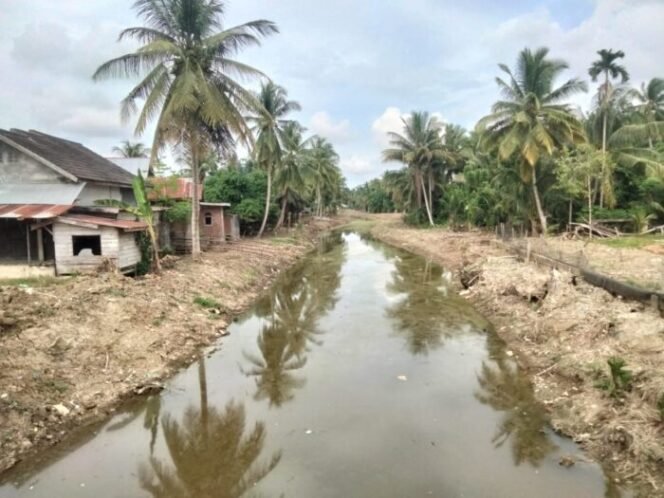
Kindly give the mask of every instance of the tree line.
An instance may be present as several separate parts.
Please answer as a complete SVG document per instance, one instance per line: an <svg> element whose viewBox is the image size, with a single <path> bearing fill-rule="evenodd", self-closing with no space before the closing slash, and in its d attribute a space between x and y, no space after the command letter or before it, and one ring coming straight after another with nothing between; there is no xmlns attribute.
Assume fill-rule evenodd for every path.
<svg viewBox="0 0 664 498"><path fill-rule="evenodd" d="M449 223L455 225L493 226L505 222L525 225L542 233L564 229L570 222L581 221L592 226L593 218L631 220L636 232L646 231L649 223L664 224L664 79L654 78L637 88L629 86L629 72L621 63L625 55L622 51L600 50L587 71L593 82L599 82L590 112L584 113L568 102L571 96L588 90L588 83L576 77L559 83L560 75L569 67L565 61L551 57L547 48L525 49L519 53L514 69L500 63L501 75L495 79L502 96L470 132L454 124L444 124L426 112L413 112L403 119L403 131L389 133L390 146L382 152L384 161L403 163L403 169L391 171L352 190L349 201L353 207L372 212L405 212L407 222L415 224Z"/></svg>
<svg viewBox="0 0 664 498"><path fill-rule="evenodd" d="M121 102L121 115L124 121L136 117L135 133L140 136L152 122L157 123L151 149L127 142L116 151L126 156L150 154L150 176L159 165L159 154L168 145L175 149L193 183L190 211L192 231L192 256L200 255L199 199L196 194L202 182L208 201L229 201L224 196L233 182L254 184L249 188L255 195L259 186L263 200L261 222L257 229L259 237L265 231L276 203L278 207L277 227L282 225L288 212L299 212L310 207L319 216L334 209L345 183L338 165L338 156L331 144L320 136L306 137L304 127L288 116L301 106L289 98L286 90L272 81L261 71L238 60L237 56L244 48L260 45L264 38L278 33L277 24L261 19L230 27L224 24L224 3L219 0L137 0L133 7L145 25L123 29L118 40L131 39L138 43L140 48L102 64L93 75L94 80L113 78L135 78L140 80ZM256 199L243 199L232 207L248 222L256 223ZM240 165L235 152L240 144L250 152L250 158ZM260 81L260 90L254 93L245 83Z"/></svg>

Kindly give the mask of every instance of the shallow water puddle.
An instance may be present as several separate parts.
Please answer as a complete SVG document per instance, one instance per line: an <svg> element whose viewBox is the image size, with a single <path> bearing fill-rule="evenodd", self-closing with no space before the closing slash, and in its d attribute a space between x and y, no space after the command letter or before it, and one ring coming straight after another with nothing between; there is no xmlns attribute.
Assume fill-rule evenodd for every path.
<svg viewBox="0 0 664 498"><path fill-rule="evenodd" d="M172 379L165 392L129 407L92 433L81 436L66 451L64 446L45 454L40 462L27 462L5 476L0 497L237 497L241 496L332 497L575 497L624 497L597 465L585 461L573 443L550 432L544 410L534 402L531 386L515 367L485 319L447 288L447 276L441 268L424 260L352 233L332 235L313 255L285 274L242 320L232 325L220 348ZM559 466L560 457L571 455L579 460L572 468Z"/></svg>

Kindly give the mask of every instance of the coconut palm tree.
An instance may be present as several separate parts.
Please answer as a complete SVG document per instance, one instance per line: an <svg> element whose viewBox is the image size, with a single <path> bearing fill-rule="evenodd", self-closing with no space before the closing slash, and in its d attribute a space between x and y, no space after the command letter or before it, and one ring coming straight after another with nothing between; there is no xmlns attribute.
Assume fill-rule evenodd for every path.
<svg viewBox="0 0 664 498"><path fill-rule="evenodd" d="M498 77L497 82L505 99L494 103L491 114L482 118L478 124L478 130L481 134L481 145L490 150L496 150L500 160L516 158L521 167L520 172L523 183L531 185L536 208L543 233L547 232L547 218L541 202L537 180L537 167L541 159L552 154L565 145L584 142L585 138L583 127L568 105L562 102L571 95L587 89L585 83L575 78L567 81L558 87L554 87L555 80L568 66L565 61L548 58L549 49L541 48L534 51L526 48L519 53L515 71L510 70L504 63L498 66L508 77L508 82Z"/></svg>
<svg viewBox="0 0 664 498"><path fill-rule="evenodd" d="M316 216L323 216L324 208L324 191L329 190L338 179L338 155L331 144L325 139L321 137L315 136L311 138L311 145L307 152L307 172L310 183L315 193Z"/></svg>
<svg viewBox="0 0 664 498"><path fill-rule="evenodd" d="M445 156L443 144L441 137L441 123L427 112L412 112L410 116L402 120L404 127L403 134L389 131L390 147L383 151L383 162L396 161L404 164L411 170L411 178L418 208L421 208L423 197L427 215L430 225L434 224L432 212L433 211L432 200L434 164L438 160L443 160ZM425 183L425 178L428 178L428 187Z"/></svg>
<svg viewBox="0 0 664 498"><path fill-rule="evenodd" d="M604 79L598 90L598 100L603 108L602 129L602 152L605 156L607 151L608 129L608 118L609 114L608 107L612 101L611 96L613 88L610 80L620 78L622 83L626 83L629 79L629 75L625 67L615 62L619 59L624 58L625 54L620 50L614 51L611 49L602 49L597 52L599 59L593 62L588 71L594 83L602 75ZM600 207L603 207L603 190L600 190ZM605 161L602 177L607 166Z"/></svg>
<svg viewBox="0 0 664 498"><path fill-rule="evenodd" d="M282 136L283 130L287 123L285 116L291 112L300 110L300 105L296 101L288 100L288 94L285 89L271 82L262 84L260 92L255 96L261 105L260 110L256 115L249 118L253 125L253 130L256 136L256 141L253 153L256 160L261 168L267 172L267 186L264 215L257 237L261 237L265 229L269 212L271 198L272 176L275 170L280 164L282 157Z"/></svg>
<svg viewBox="0 0 664 498"><path fill-rule="evenodd" d="M150 149L146 147L143 143L139 142L132 142L128 140L124 140L120 146L113 147L112 152L120 155L125 158L146 158L150 153Z"/></svg>
<svg viewBox="0 0 664 498"><path fill-rule="evenodd" d="M647 85L643 82L640 89L633 89L629 92L629 96L637 102L633 107L636 112L643 122L638 131L645 131L647 135L649 148L653 150L655 141L664 140L664 79L658 78L652 78Z"/></svg>
<svg viewBox="0 0 664 498"><path fill-rule="evenodd" d="M133 7L146 25L124 29L120 34L119 41L130 38L142 44L137 50L110 60L100 66L93 75L94 80L123 77L130 78L143 78L122 101L121 116L125 121L137 113L136 135L142 134L150 122L156 120L156 127L150 162L155 163L158 151L167 143L186 147L191 159L191 168L194 185L192 189L192 254L196 259L200 255L198 179L199 163L206 155L218 130L228 129L247 145L252 143L251 133L244 117L247 112L254 112L260 105L252 94L237 81L236 77L263 77L262 73L252 67L233 59L245 47L260 44L261 38L279 31L274 23L264 20L258 20L228 28L223 26L224 5L221 0L137 0ZM144 102L139 113L139 101Z"/></svg>
<svg viewBox="0 0 664 498"><path fill-rule="evenodd" d="M281 203L281 208L279 218L274 230L278 230L284 223L287 208L289 204L294 204L301 201L306 185L304 178L304 173L305 163L304 159L305 151L308 141L303 138L304 128L297 122L288 122L282 132L282 149L283 155L279 166L275 174L275 182L278 192L278 197Z"/></svg>

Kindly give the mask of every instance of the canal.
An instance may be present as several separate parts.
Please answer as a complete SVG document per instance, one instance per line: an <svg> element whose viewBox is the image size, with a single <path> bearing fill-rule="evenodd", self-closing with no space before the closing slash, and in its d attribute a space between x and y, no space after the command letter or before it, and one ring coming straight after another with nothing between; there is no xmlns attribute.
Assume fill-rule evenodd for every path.
<svg viewBox="0 0 664 498"><path fill-rule="evenodd" d="M123 408L111 419L34 460L19 465L0 483L0 497L158 497L162 498L251 497L466 497L499 498L628 496L613 485L596 464L586 461L572 442L550 431L545 410L535 402L532 388L486 320L452 290L445 270L419 257L382 244L355 233L335 233L293 269L284 272L253 308L230 327L230 335L169 382L164 391ZM561 458L572 455L578 462L569 469L559 464Z"/></svg>

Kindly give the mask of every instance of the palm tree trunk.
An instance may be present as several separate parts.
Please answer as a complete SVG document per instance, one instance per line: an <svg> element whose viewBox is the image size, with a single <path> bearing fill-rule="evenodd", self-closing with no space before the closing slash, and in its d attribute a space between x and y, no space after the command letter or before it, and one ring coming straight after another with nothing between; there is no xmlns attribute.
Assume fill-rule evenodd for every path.
<svg viewBox="0 0 664 498"><path fill-rule="evenodd" d="M589 175L587 178L588 200L589 223L590 228L589 233L589 238L592 239L592 201L593 197L591 177Z"/></svg>
<svg viewBox="0 0 664 498"><path fill-rule="evenodd" d="M421 173L418 169L414 169L413 175L415 182L415 188L417 208L421 210L422 204L422 198Z"/></svg>
<svg viewBox="0 0 664 498"><path fill-rule="evenodd" d="M191 198L192 202L191 225L191 251L193 259L199 259L201 254L200 235L200 221L199 223L200 211L199 186L200 180L197 145L195 138L192 135L191 142L191 147L192 163L191 167L192 173L192 187Z"/></svg>
<svg viewBox="0 0 664 498"><path fill-rule="evenodd" d="M287 205L287 196L285 192L282 201L281 210L279 218L277 223L275 227L275 231L279 230L283 224L284 223Z"/></svg>
<svg viewBox="0 0 664 498"><path fill-rule="evenodd" d="M602 164L600 178L599 203L600 208L603 208L604 194L604 177L606 169L607 136L608 118L607 113L608 109L609 87L608 72L605 72L604 92L604 96L602 132Z"/></svg>
<svg viewBox="0 0 664 498"><path fill-rule="evenodd" d="M153 267L153 272L159 274L161 271L161 265L159 253L159 244L158 240L153 223L152 219L148 224L148 235L149 235L153 251L153 259L152 263Z"/></svg>
<svg viewBox="0 0 664 498"><path fill-rule="evenodd" d="M260 229L257 238L261 238L265 229L269 213L270 200L271 196L271 188L272 178L271 180L272 169L270 165L268 165L267 170L267 188L265 206L264 215Z"/></svg>
<svg viewBox="0 0 664 498"><path fill-rule="evenodd" d="M570 197L569 203L568 218L568 231L571 224L573 221L573 201Z"/></svg>
<svg viewBox="0 0 664 498"><path fill-rule="evenodd" d="M420 175L421 184L422 190L424 194L425 207L429 221L430 225L433 226L434 224L429 204L428 199L426 192L426 188L424 183L424 179L422 175Z"/></svg>
<svg viewBox="0 0 664 498"><path fill-rule="evenodd" d="M541 226L542 232L545 236L547 232L547 221L546 216L543 211L541 203L538 189L537 185L536 172L535 167L533 167L532 176L532 188L536 206L539 219Z"/></svg>
<svg viewBox="0 0 664 498"><path fill-rule="evenodd" d="M316 215L320 217L322 217L322 198L320 185L317 185L316 189L317 199L317 204Z"/></svg>

